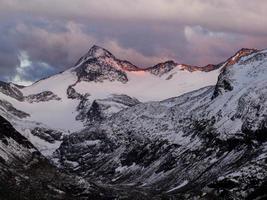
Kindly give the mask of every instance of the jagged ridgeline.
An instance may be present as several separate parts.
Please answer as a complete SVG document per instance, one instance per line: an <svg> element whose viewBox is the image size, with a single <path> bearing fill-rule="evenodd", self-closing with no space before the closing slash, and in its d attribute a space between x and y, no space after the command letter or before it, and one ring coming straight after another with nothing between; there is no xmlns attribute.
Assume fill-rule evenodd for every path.
<svg viewBox="0 0 267 200"><path fill-rule="evenodd" d="M267 78L267 50L242 49L229 59L221 63L204 66L191 66L168 61L144 69L117 58L108 51L98 46L93 46L73 67L63 72L39 81L27 87L1 82L0 87L0 134L0 199L151 199L262 199L266 198L267 164Z"/></svg>

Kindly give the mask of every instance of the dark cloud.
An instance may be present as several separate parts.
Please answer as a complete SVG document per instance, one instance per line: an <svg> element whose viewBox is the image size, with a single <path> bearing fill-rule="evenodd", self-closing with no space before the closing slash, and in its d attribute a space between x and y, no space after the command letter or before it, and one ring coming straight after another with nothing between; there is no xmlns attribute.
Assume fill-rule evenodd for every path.
<svg viewBox="0 0 267 200"><path fill-rule="evenodd" d="M211 63L218 63L231 56L234 52L243 47L256 48L267 48L267 31L266 26L267 10L267 2L260 0L227 0L223 1L209 0L116 0L78 0L74 1L52 0L41 1L29 0L0 0L0 79L21 82L34 81L42 77L61 71L70 67L95 43L108 49L119 58L126 59L140 66L149 66L168 59L174 59L178 62L199 65ZM21 52L27 56L29 66L21 69Z"/></svg>

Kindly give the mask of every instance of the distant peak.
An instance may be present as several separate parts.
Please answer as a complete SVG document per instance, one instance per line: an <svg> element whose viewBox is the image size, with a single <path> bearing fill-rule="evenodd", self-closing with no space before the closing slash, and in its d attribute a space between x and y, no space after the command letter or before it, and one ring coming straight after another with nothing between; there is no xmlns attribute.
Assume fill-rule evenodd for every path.
<svg viewBox="0 0 267 200"><path fill-rule="evenodd" d="M113 57L113 55L107 50L99 46L95 45L91 47L87 54L87 56L94 57L94 58L103 57Z"/></svg>
<svg viewBox="0 0 267 200"><path fill-rule="evenodd" d="M239 62L239 61L242 57L247 56L254 53L260 51L257 49L243 48L241 49L234 54L234 56L233 56L227 60L224 64L224 67L222 68L225 68L229 66L233 65Z"/></svg>
<svg viewBox="0 0 267 200"><path fill-rule="evenodd" d="M247 56L248 55L256 52L260 50L256 49L251 49L247 48L243 48L241 49L235 53L236 54L232 57L238 57Z"/></svg>
<svg viewBox="0 0 267 200"><path fill-rule="evenodd" d="M95 45L93 45L85 55L79 59L77 63L76 62L75 66L79 65L88 60L94 58L114 58L112 59L116 58L107 50L99 46Z"/></svg>
<svg viewBox="0 0 267 200"><path fill-rule="evenodd" d="M177 66L178 65L175 61L171 60L167 60L167 61L159 63L147 69L160 68L165 68L169 66Z"/></svg>
<svg viewBox="0 0 267 200"><path fill-rule="evenodd" d="M237 58L241 57L246 56L255 52L260 51L258 49L250 48L252 49L248 48L243 48L238 51L236 53L232 58Z"/></svg>
<svg viewBox="0 0 267 200"><path fill-rule="evenodd" d="M251 52L258 51L258 49L252 48L242 48L237 52Z"/></svg>
<svg viewBox="0 0 267 200"><path fill-rule="evenodd" d="M168 61L163 62L151 67L146 69L146 70L151 71L149 72L157 76L161 76L175 68L175 67L179 65L178 64L172 60L168 60Z"/></svg>

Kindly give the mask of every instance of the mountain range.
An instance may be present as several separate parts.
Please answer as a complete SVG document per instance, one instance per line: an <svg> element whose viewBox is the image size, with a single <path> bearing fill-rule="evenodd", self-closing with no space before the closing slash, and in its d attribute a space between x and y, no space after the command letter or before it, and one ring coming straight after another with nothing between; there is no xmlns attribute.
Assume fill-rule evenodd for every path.
<svg viewBox="0 0 267 200"><path fill-rule="evenodd" d="M155 199L263 199L267 196L267 50L242 49L224 62L199 67L168 61L144 69L126 61L118 59L107 50L94 45L74 66L65 71L38 81L26 87L10 83L0 82L0 195L1 199Z"/></svg>

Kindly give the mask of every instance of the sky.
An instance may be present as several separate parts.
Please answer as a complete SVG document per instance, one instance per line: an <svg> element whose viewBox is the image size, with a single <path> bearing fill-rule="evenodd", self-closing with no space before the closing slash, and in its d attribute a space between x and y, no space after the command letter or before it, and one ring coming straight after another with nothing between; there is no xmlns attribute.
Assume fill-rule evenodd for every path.
<svg viewBox="0 0 267 200"><path fill-rule="evenodd" d="M128 60L139 67L148 67L167 60L174 60L179 63L202 66L210 63L215 64L224 61L241 48L254 48L263 49L267 48L267 0L149 0L0 0L0 80L22 84L29 84L44 77L60 72L73 66L79 58L87 52L93 44L107 49L118 58Z"/></svg>

